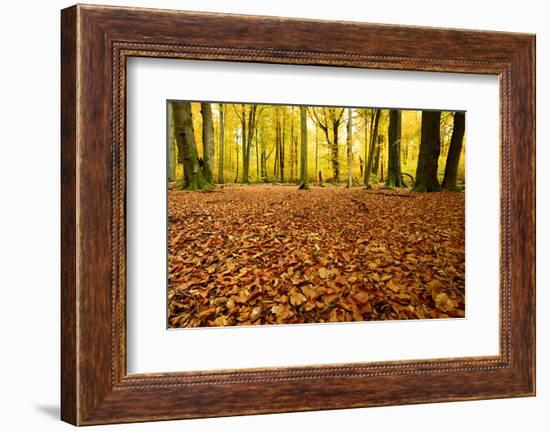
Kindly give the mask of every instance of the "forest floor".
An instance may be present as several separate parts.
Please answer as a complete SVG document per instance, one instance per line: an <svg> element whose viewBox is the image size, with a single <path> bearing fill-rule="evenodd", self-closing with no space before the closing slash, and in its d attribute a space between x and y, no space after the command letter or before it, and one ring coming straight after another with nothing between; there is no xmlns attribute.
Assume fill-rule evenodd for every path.
<svg viewBox="0 0 550 431"><path fill-rule="evenodd" d="M298 190L295 185L252 185L248 186L228 186L208 192L169 191L168 235L169 327L188 327L288 323L340 322L374 320L464 317L465 267L464 194L456 192L424 193L337 187L315 187L307 191Z"/></svg>

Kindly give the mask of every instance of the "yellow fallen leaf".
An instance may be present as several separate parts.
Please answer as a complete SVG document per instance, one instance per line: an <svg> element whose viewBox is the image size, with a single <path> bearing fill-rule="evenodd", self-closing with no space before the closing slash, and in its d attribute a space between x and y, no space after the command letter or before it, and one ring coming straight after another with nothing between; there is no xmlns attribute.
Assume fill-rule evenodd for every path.
<svg viewBox="0 0 550 431"><path fill-rule="evenodd" d="M260 318L262 313L262 308L261 306L257 306L251 311L250 316L250 320L253 322Z"/></svg>
<svg viewBox="0 0 550 431"><path fill-rule="evenodd" d="M321 286L313 287L308 286L304 286L303 288L302 286L302 291L306 296L307 298L311 299L315 299L320 296L325 292L325 288Z"/></svg>
<svg viewBox="0 0 550 431"><path fill-rule="evenodd" d="M288 304L277 304L272 306L271 311L277 317L277 321L279 322L283 321L288 318L293 316L293 312Z"/></svg>
<svg viewBox="0 0 550 431"><path fill-rule="evenodd" d="M387 285L388 288L395 293L399 292L400 288L393 280L390 280Z"/></svg>
<svg viewBox="0 0 550 431"><path fill-rule="evenodd" d="M230 322L225 316L221 316L217 318L210 324L213 326L227 326L231 323Z"/></svg>
<svg viewBox="0 0 550 431"><path fill-rule="evenodd" d="M294 305L300 305L306 301L307 299L301 292L296 289L295 288L290 291L289 295L291 304Z"/></svg>
<svg viewBox="0 0 550 431"><path fill-rule="evenodd" d="M442 292L437 295L435 299L436 307L440 310L446 312L448 312L454 310L454 305L453 303L445 292Z"/></svg>

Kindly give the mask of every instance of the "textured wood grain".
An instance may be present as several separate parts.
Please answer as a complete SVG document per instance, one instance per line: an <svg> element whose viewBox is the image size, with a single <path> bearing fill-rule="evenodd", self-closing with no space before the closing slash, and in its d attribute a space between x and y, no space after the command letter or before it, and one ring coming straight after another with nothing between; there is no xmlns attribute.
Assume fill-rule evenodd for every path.
<svg viewBox="0 0 550 431"><path fill-rule="evenodd" d="M259 17L76 5L62 13L62 418L73 425L353 407L533 395L535 384L535 314L534 61L535 40L533 35ZM234 61L496 74L501 77L501 309L501 351L498 357L339 365L212 372L126 375L125 358L125 134L126 59L130 56L139 56Z"/></svg>
<svg viewBox="0 0 550 431"><path fill-rule="evenodd" d="M77 211L76 200L76 112L77 89L76 74L77 54L77 24L76 8L71 8L62 15L61 38L61 199L61 253L62 257L61 276L62 289L61 294L61 311L62 315L61 336L61 417L66 421L73 423L77 422L78 397L77 392L77 377L78 371L76 346L77 342L76 255L76 215Z"/></svg>

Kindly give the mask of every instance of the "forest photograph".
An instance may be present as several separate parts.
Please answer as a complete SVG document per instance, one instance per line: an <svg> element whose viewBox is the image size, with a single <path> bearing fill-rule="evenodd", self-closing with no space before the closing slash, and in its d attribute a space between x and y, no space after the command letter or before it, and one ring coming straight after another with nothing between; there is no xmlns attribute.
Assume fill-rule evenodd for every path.
<svg viewBox="0 0 550 431"><path fill-rule="evenodd" d="M465 112L382 108L259 104L168 100L167 105L168 268L168 328L182 328L282 324L333 323L395 320L465 318Z"/></svg>

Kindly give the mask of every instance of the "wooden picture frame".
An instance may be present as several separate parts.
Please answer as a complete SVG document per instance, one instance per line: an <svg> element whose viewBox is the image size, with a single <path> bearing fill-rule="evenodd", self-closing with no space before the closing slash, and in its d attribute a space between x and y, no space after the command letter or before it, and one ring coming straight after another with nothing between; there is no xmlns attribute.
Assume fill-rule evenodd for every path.
<svg viewBox="0 0 550 431"><path fill-rule="evenodd" d="M329 409L526 396L535 395L535 35L386 25L109 7L76 5L62 11L61 41L62 57L62 144L61 148L62 234L61 418L65 421L77 425ZM128 375L126 371L125 328L125 63L129 56L135 56L310 65L323 65L400 70L454 72L498 75L500 79L501 193L500 356L320 366Z"/></svg>

